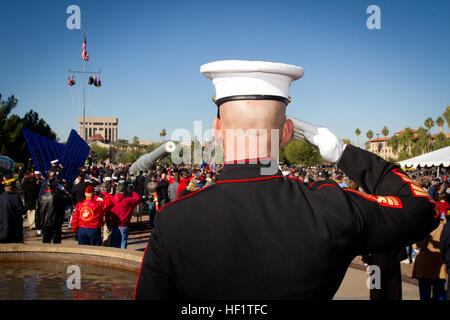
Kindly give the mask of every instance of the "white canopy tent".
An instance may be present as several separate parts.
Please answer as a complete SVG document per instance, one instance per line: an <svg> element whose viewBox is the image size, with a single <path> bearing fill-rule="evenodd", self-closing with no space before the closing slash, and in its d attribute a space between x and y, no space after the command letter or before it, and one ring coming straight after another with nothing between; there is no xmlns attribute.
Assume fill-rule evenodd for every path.
<svg viewBox="0 0 450 320"><path fill-rule="evenodd" d="M397 163L402 167L410 167L417 168L418 166L422 167L441 166L446 167L450 166L450 146L442 148L432 152L428 153L412 158L402 161Z"/></svg>

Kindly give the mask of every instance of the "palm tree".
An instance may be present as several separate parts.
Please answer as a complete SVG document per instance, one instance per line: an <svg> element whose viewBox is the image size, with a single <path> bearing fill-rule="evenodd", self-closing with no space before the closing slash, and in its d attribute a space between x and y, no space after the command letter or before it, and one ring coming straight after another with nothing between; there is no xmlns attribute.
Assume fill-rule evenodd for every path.
<svg viewBox="0 0 450 320"><path fill-rule="evenodd" d="M394 135L388 142L387 144L392 147L392 150L395 155L398 151L400 142L399 141L398 135Z"/></svg>
<svg viewBox="0 0 450 320"><path fill-rule="evenodd" d="M135 135L132 139L132 144L131 144L134 149L139 149L140 147L139 141L140 141L138 137L136 136Z"/></svg>
<svg viewBox="0 0 450 320"><path fill-rule="evenodd" d="M369 141L366 142L365 145L366 150L369 150L370 149L370 145L371 145L370 141L373 137L373 133L370 129L366 134L366 135L369 140Z"/></svg>
<svg viewBox="0 0 450 320"><path fill-rule="evenodd" d="M411 129L410 127L407 127L402 134L399 135L399 143L402 148L401 151L405 153L405 154L409 154L410 152L411 147L414 141L414 133Z"/></svg>
<svg viewBox="0 0 450 320"><path fill-rule="evenodd" d="M450 128L450 106L447 106L445 112L444 111L443 116L446 122L447 122L448 128Z"/></svg>
<svg viewBox="0 0 450 320"><path fill-rule="evenodd" d="M167 134L165 129L163 128L160 133L160 136L162 140L166 135Z"/></svg>
<svg viewBox="0 0 450 320"><path fill-rule="evenodd" d="M386 137L389 135L389 129L386 127L388 126L384 126L382 130L381 131L381 132L385 138Z"/></svg>
<svg viewBox="0 0 450 320"><path fill-rule="evenodd" d="M369 130L366 134L367 137L370 141L373 137L373 133L372 130Z"/></svg>
<svg viewBox="0 0 450 320"><path fill-rule="evenodd" d="M434 121L430 118L432 117L428 117L424 122L425 127L429 128L427 129L430 130L434 125Z"/></svg>
<svg viewBox="0 0 450 320"><path fill-rule="evenodd" d="M436 119L436 123L439 128L439 133L442 133L443 131L444 119L440 116Z"/></svg>
<svg viewBox="0 0 450 320"><path fill-rule="evenodd" d="M355 131L355 133L357 137L357 142L359 148L359 136L361 133L360 129L358 127Z"/></svg>
<svg viewBox="0 0 450 320"><path fill-rule="evenodd" d="M413 145L412 152L412 156L417 156L430 151L430 146L431 136L428 131L424 128L423 127L419 127L416 134L417 138L417 139Z"/></svg>

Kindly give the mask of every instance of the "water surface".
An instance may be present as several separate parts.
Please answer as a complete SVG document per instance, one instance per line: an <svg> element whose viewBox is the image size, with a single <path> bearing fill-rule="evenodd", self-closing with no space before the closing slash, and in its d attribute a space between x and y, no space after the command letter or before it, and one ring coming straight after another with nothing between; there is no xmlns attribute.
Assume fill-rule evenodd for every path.
<svg viewBox="0 0 450 320"><path fill-rule="evenodd" d="M56 300L81 300L118 299L122 300L132 299L137 278L137 273L107 267L67 260L59 261L30 261L0 262L0 300L45 300L49 299ZM68 272L68 267L72 265L78 265L80 273L80 289L70 289L66 281L75 273L72 271ZM75 281L69 281L69 286L75 284Z"/></svg>

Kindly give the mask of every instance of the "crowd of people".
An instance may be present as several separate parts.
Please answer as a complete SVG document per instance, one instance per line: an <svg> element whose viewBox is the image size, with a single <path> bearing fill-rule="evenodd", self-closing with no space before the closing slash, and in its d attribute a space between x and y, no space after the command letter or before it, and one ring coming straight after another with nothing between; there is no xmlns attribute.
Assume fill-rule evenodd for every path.
<svg viewBox="0 0 450 320"><path fill-rule="evenodd" d="M110 246L120 248L127 248L130 223L133 214L140 218L146 205L149 215L149 230L153 228L154 219L159 209L168 203L189 195L203 188L214 184L219 176L223 166L219 165L213 171L207 166L169 165L156 165L147 172L140 171L135 175L130 174L130 165L91 162L80 168L78 175L73 184L61 179L61 168L57 161L53 161L46 180L40 171L20 171L20 181L3 179L0 201L0 218L9 221L1 223L0 242L23 242L23 216L27 219L29 228L41 235L43 243L61 243L62 228L64 221L68 222L80 245ZM450 183L446 169L426 169L406 170L409 177L424 189L437 204L441 218L441 225L431 233L427 239L406 248L407 256L403 253L395 255L397 262L415 263L412 276L418 279L421 299L445 299L445 283L450 265L450 225L446 224L449 211ZM358 184L350 179L336 166L291 166L285 165L279 168L284 177L300 179L305 183L311 184L319 180L334 180L340 187L365 192ZM7 219L4 213L9 210L16 212ZM18 190L16 182L20 182ZM371 259L373 264L375 255Z"/></svg>
<svg viewBox="0 0 450 320"><path fill-rule="evenodd" d="M32 169L26 171L19 167L18 180L11 179L6 183L2 183L2 193L9 198L2 202L9 207L12 197L17 203L10 215L15 219L9 219L9 225L1 234L2 242L23 242L23 223L22 216L27 219L29 230L35 230L44 243L62 243L62 225L67 221L80 245L98 245L127 248L130 222L133 214L141 218L146 205L149 213L149 229L152 229L155 216L158 210L167 203L187 195L215 182L216 174L208 170L186 166L156 166L147 172L140 172L135 176L129 172L130 164L97 163L90 161L80 168L76 179L71 183L61 178L63 168L59 165L58 160L53 160L45 180L41 172Z"/></svg>

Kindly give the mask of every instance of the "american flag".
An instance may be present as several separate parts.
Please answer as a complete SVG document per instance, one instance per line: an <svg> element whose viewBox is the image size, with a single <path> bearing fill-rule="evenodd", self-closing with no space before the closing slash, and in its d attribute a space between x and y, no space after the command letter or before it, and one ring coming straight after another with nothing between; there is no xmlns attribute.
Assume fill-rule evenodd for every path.
<svg viewBox="0 0 450 320"><path fill-rule="evenodd" d="M86 50L86 37L84 37L84 40L82 46L82 54L81 56L83 60L88 61L89 61L89 55Z"/></svg>

